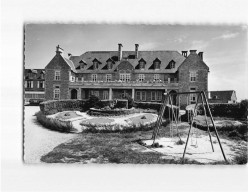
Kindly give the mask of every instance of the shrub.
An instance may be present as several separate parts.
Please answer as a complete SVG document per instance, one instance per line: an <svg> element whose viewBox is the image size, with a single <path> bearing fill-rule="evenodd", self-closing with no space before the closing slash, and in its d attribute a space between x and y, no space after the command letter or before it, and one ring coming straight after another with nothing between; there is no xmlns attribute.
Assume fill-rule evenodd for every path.
<svg viewBox="0 0 248 195"><path fill-rule="evenodd" d="M43 113L43 114L47 115L54 114L58 112L67 111L71 110L80 111L84 110L85 102L84 100L49 100L51 101L47 101L40 103L40 109Z"/></svg>
<svg viewBox="0 0 248 195"><path fill-rule="evenodd" d="M93 95L87 100L86 100L84 109L85 111L90 109L91 108L101 108L105 106L103 102L101 101L100 100L97 96L93 96Z"/></svg>
<svg viewBox="0 0 248 195"><path fill-rule="evenodd" d="M161 107L162 103L152 102L133 102L135 103L135 107L137 108L146 109L151 109L159 111Z"/></svg>
<svg viewBox="0 0 248 195"><path fill-rule="evenodd" d="M71 133L74 129L71 122L69 121L63 121L63 122L57 119L48 118L41 112L37 112L39 113L36 113L37 120L40 124L46 128L57 131L67 133Z"/></svg>
<svg viewBox="0 0 248 195"><path fill-rule="evenodd" d="M117 102L114 108L127 108L128 101L117 100Z"/></svg>
<svg viewBox="0 0 248 195"><path fill-rule="evenodd" d="M237 118L241 118L245 117L247 109L247 101L245 100L241 103L234 103L230 104L224 103L215 103L209 104L209 107L212 114L212 116L217 117L224 117ZM198 109L200 112L198 113L204 114L203 106L201 105L199 105ZM209 113L207 109L207 107L205 104L205 108L207 112L208 117L209 115Z"/></svg>

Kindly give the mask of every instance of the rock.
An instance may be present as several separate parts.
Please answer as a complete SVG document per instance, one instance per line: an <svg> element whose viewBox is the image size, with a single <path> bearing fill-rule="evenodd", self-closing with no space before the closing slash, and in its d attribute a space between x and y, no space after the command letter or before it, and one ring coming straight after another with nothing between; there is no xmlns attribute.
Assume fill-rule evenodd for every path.
<svg viewBox="0 0 248 195"><path fill-rule="evenodd" d="M141 119L147 119L146 116L142 116Z"/></svg>

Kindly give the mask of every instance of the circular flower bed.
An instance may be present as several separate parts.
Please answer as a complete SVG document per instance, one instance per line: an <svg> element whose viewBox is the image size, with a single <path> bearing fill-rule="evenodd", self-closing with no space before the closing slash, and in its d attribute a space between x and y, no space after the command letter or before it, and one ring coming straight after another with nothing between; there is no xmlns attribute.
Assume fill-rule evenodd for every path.
<svg viewBox="0 0 248 195"><path fill-rule="evenodd" d="M109 118L105 117L103 118L99 118L95 117L90 119L82 120L80 124L81 125L83 130L92 131L107 131L105 132L114 131L121 131L125 130L130 131L140 130L144 130L151 127L153 125L154 125L157 119L157 115L156 114L146 113L145 114L141 113L136 113L136 114L113 118Z"/></svg>

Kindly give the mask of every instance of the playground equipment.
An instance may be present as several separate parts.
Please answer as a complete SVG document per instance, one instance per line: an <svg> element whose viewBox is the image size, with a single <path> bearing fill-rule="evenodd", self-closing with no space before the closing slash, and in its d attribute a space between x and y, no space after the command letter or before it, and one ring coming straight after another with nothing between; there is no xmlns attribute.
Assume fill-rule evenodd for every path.
<svg viewBox="0 0 248 195"><path fill-rule="evenodd" d="M196 116L197 116L197 108L199 104L200 104L202 105L206 123L208 133L212 149L213 153L214 152L214 148L213 146L212 139L207 118L207 112L208 112L213 126L214 132L218 141L221 151L225 161L227 162L227 160L224 151L222 147L216 127L210 110L208 101L204 92L205 91L199 91L195 92L191 92L171 93L165 93L165 98L163 103L161 106L158 116L155 129L154 129L152 137L153 141L153 145L154 145L156 140L159 135L163 117L165 112L166 106L168 110L168 119L170 127L170 136L173 137L173 130L174 132L173 123L174 120L176 127L176 134L179 139L180 142L183 143L179 133L178 124L180 122L181 118L182 115L187 113L188 122L190 123L190 127L188 132L184 150L182 158L182 162L184 162L184 159L186 152L190 136L191 134L191 145L192 145L197 148L198 147L197 140L197 134L192 129L193 124ZM181 106L180 107L180 96L184 96L183 95L187 96L187 100L185 110L180 110ZM197 96L196 100L196 104L189 104L189 96L192 94L196 94ZM178 105L173 105L173 103L172 99L174 95L174 97L178 97L179 101L175 102L174 103L174 104ZM193 136L195 133L195 143L193 143ZM201 99L201 103L199 101L199 99Z"/></svg>

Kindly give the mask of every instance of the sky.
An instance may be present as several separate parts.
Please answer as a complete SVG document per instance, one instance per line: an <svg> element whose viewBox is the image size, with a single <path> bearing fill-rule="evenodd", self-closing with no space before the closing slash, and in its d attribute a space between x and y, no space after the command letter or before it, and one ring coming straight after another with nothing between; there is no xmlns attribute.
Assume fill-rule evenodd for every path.
<svg viewBox="0 0 248 195"><path fill-rule="evenodd" d="M204 52L203 57L204 62L210 67L209 80L209 90L235 90L239 101L243 99L248 99L248 92L247 43L247 26L230 25L222 26L206 25L202 26L198 25L152 25L138 24L134 25L122 24L25 24L25 68L44 68L51 60L55 54L56 47L58 44L65 50L65 56L69 53L76 56L82 54L87 51L114 51L118 49L118 43L122 43L124 50L134 50L136 42L139 44L139 50L176 50L180 52L183 50L189 50L193 49Z"/></svg>

